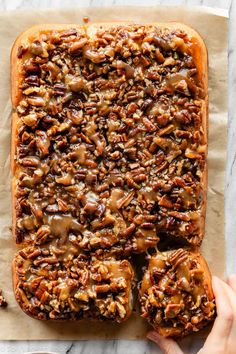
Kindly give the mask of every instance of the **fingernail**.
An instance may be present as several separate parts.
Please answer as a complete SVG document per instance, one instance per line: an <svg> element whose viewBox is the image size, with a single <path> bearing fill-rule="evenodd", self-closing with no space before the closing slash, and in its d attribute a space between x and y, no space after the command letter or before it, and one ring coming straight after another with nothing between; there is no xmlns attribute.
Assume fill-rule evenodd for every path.
<svg viewBox="0 0 236 354"><path fill-rule="evenodd" d="M159 337L160 337L158 333L154 331L151 331L147 333L147 338L151 340L156 342L156 339L157 341Z"/></svg>
<svg viewBox="0 0 236 354"><path fill-rule="evenodd" d="M221 285L221 279L218 277L214 275L212 277L212 281L213 291L215 287L218 287L218 289Z"/></svg>
<svg viewBox="0 0 236 354"><path fill-rule="evenodd" d="M212 282L214 282L218 283L220 280L220 278L214 275L212 277Z"/></svg>
<svg viewBox="0 0 236 354"><path fill-rule="evenodd" d="M233 280L236 280L236 273L235 275L234 273L230 275L229 278Z"/></svg>
<svg viewBox="0 0 236 354"><path fill-rule="evenodd" d="M232 282L236 282L236 274L232 274L228 277L228 281Z"/></svg>

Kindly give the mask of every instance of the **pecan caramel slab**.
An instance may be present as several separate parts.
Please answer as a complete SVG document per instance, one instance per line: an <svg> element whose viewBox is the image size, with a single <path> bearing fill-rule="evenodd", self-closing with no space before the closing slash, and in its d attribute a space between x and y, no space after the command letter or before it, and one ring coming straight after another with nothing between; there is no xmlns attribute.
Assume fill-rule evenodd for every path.
<svg viewBox="0 0 236 354"><path fill-rule="evenodd" d="M38 319L76 319L85 318L108 319L120 322L128 318L131 310L131 289L133 271L128 261L123 259L156 247L160 239L166 240L171 236L187 241L190 245L200 245L204 234L204 226L206 195L207 105L207 82L206 53L204 45L197 33L181 24L151 25L104 25L78 26L51 25L35 27L26 32L17 40L12 52L12 98L14 111L13 118L12 161L13 169L13 232L16 242L24 247L16 256L13 267L16 297L24 311ZM166 313L171 319L179 310L179 304L170 304ZM182 285L186 291L189 286L184 279ZM147 315L152 319L146 308Z"/></svg>

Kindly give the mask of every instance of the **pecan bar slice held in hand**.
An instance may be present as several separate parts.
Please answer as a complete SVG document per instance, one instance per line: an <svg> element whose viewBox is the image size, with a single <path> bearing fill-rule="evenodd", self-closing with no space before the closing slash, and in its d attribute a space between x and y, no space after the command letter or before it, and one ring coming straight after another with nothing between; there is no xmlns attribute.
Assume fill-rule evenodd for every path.
<svg viewBox="0 0 236 354"><path fill-rule="evenodd" d="M149 260L148 268L145 273L139 289L142 317L147 318L150 323L161 335L174 337L183 336L199 330L209 324L215 317L216 311L213 293L211 283L211 275L205 260L201 254L182 249L158 253Z"/></svg>

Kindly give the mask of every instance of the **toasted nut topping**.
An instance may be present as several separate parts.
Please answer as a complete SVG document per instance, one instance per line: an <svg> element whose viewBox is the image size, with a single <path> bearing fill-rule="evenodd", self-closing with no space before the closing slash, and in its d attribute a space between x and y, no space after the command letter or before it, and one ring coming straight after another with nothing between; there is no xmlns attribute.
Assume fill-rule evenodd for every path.
<svg viewBox="0 0 236 354"><path fill-rule="evenodd" d="M110 319L120 322L128 317L132 271L128 264L120 260L156 247L160 239L165 240L170 236L180 238L193 245L200 245L203 235L201 220L204 202L203 185L206 160L206 145L202 114L204 94L193 55L192 39L182 30L161 29L157 26L129 25L118 25L95 30L91 36L86 29L53 30L40 33L25 46L19 46L18 55L22 69L22 79L19 87L20 99L17 109L15 162L16 184L15 190L16 204L15 242L29 246L30 250L21 251L16 275L22 280L17 290L18 301L34 316L41 319L77 319L90 316L93 307L93 316L102 319ZM155 316L158 321L162 321L162 315L171 320L175 314L181 313L178 298L178 292L189 290L193 281L202 281L202 275L193 267L188 273L188 277L180 276L174 289L166 283L165 273L167 268L175 272L186 260L185 251L171 255L167 265L158 264L152 274L152 279L160 282L160 288L149 294L153 305L164 300L162 288L166 288L166 295L173 298L173 304L160 313L156 311ZM189 328L196 325L187 320Z"/></svg>

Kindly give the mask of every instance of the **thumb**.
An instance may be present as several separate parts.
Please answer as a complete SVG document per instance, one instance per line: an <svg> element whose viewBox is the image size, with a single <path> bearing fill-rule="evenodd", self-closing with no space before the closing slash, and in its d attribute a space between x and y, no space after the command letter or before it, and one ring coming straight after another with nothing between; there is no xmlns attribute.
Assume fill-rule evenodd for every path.
<svg viewBox="0 0 236 354"><path fill-rule="evenodd" d="M184 354L182 350L181 350L179 346L173 339L164 337L159 335L158 333L154 331L150 331L149 333L148 331L147 338L149 339L157 344L163 352L165 354Z"/></svg>

